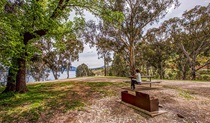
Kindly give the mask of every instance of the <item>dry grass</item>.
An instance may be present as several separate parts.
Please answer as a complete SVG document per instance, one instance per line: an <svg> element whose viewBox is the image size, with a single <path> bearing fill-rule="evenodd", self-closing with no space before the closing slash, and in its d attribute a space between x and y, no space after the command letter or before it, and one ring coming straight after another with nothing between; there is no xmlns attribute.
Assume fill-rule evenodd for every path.
<svg viewBox="0 0 210 123"><path fill-rule="evenodd" d="M51 108L49 109L48 105L40 104L43 108L40 112L37 108L39 116L36 120L29 120L31 115L20 118L19 115L15 115L19 120L19 122L40 122L63 123L197 123L210 123L210 88L210 83L206 82L198 82L166 81L166 80L159 84L154 84L153 88L149 88L149 85L145 85L137 86L136 91L147 93L158 98L161 106L167 113L152 118L141 112L126 106L118 102L120 99L120 92L124 90L129 90L131 94L135 91L130 91L129 87L129 83L124 83L124 78L103 77L99 77L95 78L87 77L89 78L78 78L66 80L61 80L64 82L57 84L35 84L29 85L34 89L36 85L39 89L43 87L42 94L56 92L56 93L49 95L52 96L52 101L49 97L50 104L56 109ZM82 103L77 106L84 105L80 108L76 108L78 107L69 103ZM20 105L26 109L28 104L24 102ZM178 115L185 117L181 119ZM57 97L53 94L58 94ZM15 120L10 121L15 123ZM72 102L77 100L78 102ZM3 112L0 111L1 115ZM5 110L4 113L7 113Z"/></svg>

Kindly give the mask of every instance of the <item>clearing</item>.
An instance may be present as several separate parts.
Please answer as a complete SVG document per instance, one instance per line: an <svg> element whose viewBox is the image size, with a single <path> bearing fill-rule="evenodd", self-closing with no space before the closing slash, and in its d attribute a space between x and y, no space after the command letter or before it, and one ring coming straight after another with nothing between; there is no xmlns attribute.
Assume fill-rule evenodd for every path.
<svg viewBox="0 0 210 123"><path fill-rule="evenodd" d="M0 122L32 122L73 123L129 123L155 123L159 122L170 123L187 123L193 123L197 122L202 123L210 123L210 82L187 81L169 80L162 80L162 82L157 84L153 84L151 89L148 85L136 85L136 91L147 93L158 98L161 106L167 113L152 118L139 111L126 106L116 101L120 99L120 92L124 90L128 90L133 93L130 89L130 84L123 81L130 80L129 78L109 77L83 77L81 78L76 78L46 82L33 83L28 85L30 92L23 94L0 94ZM0 87L0 92L2 92L4 88Z"/></svg>

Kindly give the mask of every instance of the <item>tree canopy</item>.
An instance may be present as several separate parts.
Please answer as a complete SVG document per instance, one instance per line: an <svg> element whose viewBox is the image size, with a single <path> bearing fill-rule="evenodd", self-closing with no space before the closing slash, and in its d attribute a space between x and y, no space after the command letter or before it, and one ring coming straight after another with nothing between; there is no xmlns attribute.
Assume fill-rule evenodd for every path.
<svg viewBox="0 0 210 123"><path fill-rule="evenodd" d="M108 4L107 7L114 11L118 11L123 13L124 19L120 22L114 20L114 18L111 22L106 20L102 19L101 23L99 23L99 26L93 26L93 24L91 24L92 31L94 32L89 35L93 35L95 34L97 38L91 38L95 41L104 41L109 42L107 46L108 47L112 46L112 50L119 52L123 50L128 54L125 55L128 55L128 60L130 68L130 74L134 74L135 70L135 57L136 53L135 50L138 45L142 40L143 34L146 28L151 24L158 21L159 19L164 17L166 14L168 9L173 5L177 6L179 1L175 0L154 0L150 1L144 0L116 0L114 4ZM103 31L101 31L102 26L103 27Z"/></svg>
<svg viewBox="0 0 210 123"><path fill-rule="evenodd" d="M35 43L42 38L44 39L48 39L51 41L56 41L55 45L61 49L64 45L60 45L61 40L63 36L69 34L69 33L74 34L71 38L79 36L80 32L83 28L84 22L84 18L81 16L73 20L69 20L69 15L70 17L73 11L77 14L83 15L84 9L106 20L119 16L119 13L113 12L109 9L104 8L105 4L110 1L82 0L77 0L73 1L69 0L8 0L2 0L0 3L0 26L1 24L0 30L1 48L0 55L2 56L0 60L6 66L10 66L10 71L8 77L14 78L10 81L16 84L12 84L17 92L26 92L27 90L25 79L27 64L33 56L37 51ZM10 84L9 83L5 91L11 91L9 88Z"/></svg>

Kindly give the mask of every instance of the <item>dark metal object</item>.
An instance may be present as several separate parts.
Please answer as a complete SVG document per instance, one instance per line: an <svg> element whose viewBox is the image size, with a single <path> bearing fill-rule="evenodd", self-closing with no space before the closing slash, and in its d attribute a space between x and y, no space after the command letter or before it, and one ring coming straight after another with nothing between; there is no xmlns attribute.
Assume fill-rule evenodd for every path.
<svg viewBox="0 0 210 123"><path fill-rule="evenodd" d="M131 104L142 109L149 111L149 112L158 111L159 109L158 110L159 100L157 98L151 97L147 94L139 92L136 92L136 96L128 93L128 91L122 91L121 93L121 97L122 101L126 102L127 103Z"/></svg>

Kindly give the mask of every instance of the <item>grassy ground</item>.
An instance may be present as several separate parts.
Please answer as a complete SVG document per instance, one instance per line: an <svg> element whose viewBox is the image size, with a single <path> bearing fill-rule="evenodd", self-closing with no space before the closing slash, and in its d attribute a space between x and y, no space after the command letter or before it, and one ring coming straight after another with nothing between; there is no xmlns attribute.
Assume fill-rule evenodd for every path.
<svg viewBox="0 0 210 123"><path fill-rule="evenodd" d="M30 91L24 94L9 93L7 94L0 94L0 122L35 122L40 120L43 116L45 120L52 118L54 115L54 113L64 114L70 110L81 109L86 105L88 105L88 101L94 98L95 99L110 96L116 95L116 93L111 89L112 87L123 86L123 83L113 83L107 82L93 83L89 82L89 83L85 82L81 83L82 82L55 82L53 83L44 83L28 85ZM4 88L0 87L0 92L2 92ZM102 89L106 87L108 89Z"/></svg>
<svg viewBox="0 0 210 123"><path fill-rule="evenodd" d="M69 123L108 123L146 123L172 123L170 122L179 123L192 123L196 122L201 123L209 123L210 119L210 88L210 83L206 82L190 81L164 80L158 84L153 84L151 89L148 85L140 85L136 86L136 91L142 92L158 98L162 109L167 111L167 113L157 116L153 118L149 117L143 113L135 110L119 103L120 97L120 92L126 90L133 94L135 92L130 90L130 83L123 82L131 80L129 78L105 77L82 77L80 78L75 78L63 80L57 80L53 82L41 83L35 83L27 85L30 91L24 94L11 93L7 94L0 94L0 122L16 123L17 122L29 122L33 123L36 122ZM0 86L0 92L2 92L4 88ZM183 118L179 118L180 114Z"/></svg>

